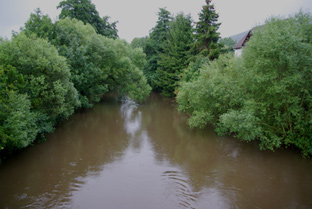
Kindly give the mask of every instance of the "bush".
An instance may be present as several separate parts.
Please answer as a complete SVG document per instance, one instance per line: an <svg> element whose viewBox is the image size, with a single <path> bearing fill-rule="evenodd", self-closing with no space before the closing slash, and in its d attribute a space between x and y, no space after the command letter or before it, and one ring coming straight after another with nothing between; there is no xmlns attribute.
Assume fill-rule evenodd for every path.
<svg viewBox="0 0 312 209"><path fill-rule="evenodd" d="M11 147L20 148L25 147L34 140L37 133L42 135L47 132L52 132L54 126L57 122L70 116L79 105L78 95L76 90L70 80L70 72L64 57L59 56L55 47L50 44L45 40L34 37L28 38L23 33L13 37L12 41L7 40L0 43L0 56L1 84L2 90L0 95L3 108L2 120L0 125L3 133L9 137ZM6 146L7 141L2 147Z"/></svg>
<svg viewBox="0 0 312 209"><path fill-rule="evenodd" d="M110 39L96 33L90 24L84 25L83 22L73 19L66 18L57 22L56 29L56 39L52 41L58 46L60 54L66 57L70 66L72 74L72 80L80 95L80 99L83 107L91 107L94 103L99 101L103 94L109 91L116 91L123 95L129 95L133 100L142 101L149 93L151 88L147 85L145 77L142 72L145 62L145 55L140 48L133 49L130 44L118 39Z"/></svg>
<svg viewBox="0 0 312 209"><path fill-rule="evenodd" d="M311 112L312 104L312 80L311 76L312 64L312 32L311 28L312 20L311 15L300 12L295 16L284 20L280 18L272 18L252 36L246 47L243 51L242 58L236 58L224 56L202 68L198 79L190 83L183 84L178 95L178 101L180 109L191 114L190 125L204 127L209 121L217 125L217 130L220 134L235 133L238 138L249 141L256 139L260 140L260 149L273 149L280 147L293 145L301 150L303 156L312 156L312 116Z"/></svg>
<svg viewBox="0 0 312 209"><path fill-rule="evenodd" d="M12 91L7 92L8 99L5 102L1 103L0 118L0 124L1 122L0 131L1 140L0 146L0 150L5 148L9 152L16 149L20 149L26 147L33 142L36 138L38 132L38 128L36 124L36 114L30 111L31 106L31 102L27 97L27 95L22 95Z"/></svg>

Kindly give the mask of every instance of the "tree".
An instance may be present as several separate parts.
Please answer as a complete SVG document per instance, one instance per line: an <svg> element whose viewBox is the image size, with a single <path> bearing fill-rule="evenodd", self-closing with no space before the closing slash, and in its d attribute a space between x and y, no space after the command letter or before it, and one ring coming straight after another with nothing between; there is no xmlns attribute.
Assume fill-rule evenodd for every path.
<svg viewBox="0 0 312 209"><path fill-rule="evenodd" d="M105 59L101 60L101 55L98 54L98 51L105 47L99 37L96 33L94 28L90 24L85 25L83 22L76 19L65 18L56 23L56 39L53 41L58 48L60 55L66 57L72 73L71 79L79 93L79 97L82 105L82 107L90 107L95 103L99 101L102 95L108 91L108 85L104 82L108 75L108 69L98 67L101 63L105 62Z"/></svg>
<svg viewBox="0 0 312 209"><path fill-rule="evenodd" d="M217 31L222 23L217 23L219 16L216 12L214 8L214 6L211 2L211 0L206 0L206 4L202 8L201 13L199 13L199 21L196 23L196 27L194 31L195 43L193 46L193 51L194 55L197 55L208 56L210 60L212 60L218 58L220 51L220 47L218 43L219 39L220 39L220 35Z"/></svg>
<svg viewBox="0 0 312 209"><path fill-rule="evenodd" d="M311 38L312 33L311 26L312 18L311 14L301 12L296 15L288 18L289 19L274 18L269 19L264 26L257 30L251 38L243 52L244 67L249 71L244 74L244 78L247 98L246 98L242 108L228 113L221 118L221 123L233 132L237 132L239 137L246 140L251 139L250 135L253 134L260 139L262 148L266 148L273 149L282 146L295 146L301 150L304 156L312 156L312 131L311 133L312 121L312 99L311 95L312 89L311 69L312 69L312 49ZM246 124L242 122L239 127L236 125L248 117L255 117L253 123ZM247 127L253 125L256 129L247 130ZM237 123L230 124L236 118ZM252 130L261 130L260 133ZM236 115L241 118L237 120Z"/></svg>
<svg viewBox="0 0 312 209"><path fill-rule="evenodd" d="M108 21L110 17L108 16L104 16L102 19L102 26L97 30L99 31L98 33L106 37L115 39L118 38L118 34L117 25L118 22L115 22L109 23L109 21Z"/></svg>
<svg viewBox="0 0 312 209"><path fill-rule="evenodd" d="M181 81L179 82L181 86L182 81L183 82L191 82L197 80L200 75L200 69L210 61L208 57L198 56L192 61L191 61L187 67L188 68L186 68L182 70L182 74ZM191 58L190 61L192 58L191 56Z"/></svg>
<svg viewBox="0 0 312 209"><path fill-rule="evenodd" d="M142 100L149 94L149 87L142 72L145 62L145 57L143 53L140 49L132 49L130 45L118 39L110 39L96 33L93 27L88 24L86 25L81 21L74 19L66 18L57 22L56 29L56 37L55 42L61 55L66 57L71 69L72 75L72 80L79 93L81 103L83 107L91 107L94 103L98 102L104 93L111 91L117 91L121 94L130 96L134 99ZM145 88L144 92L138 92Z"/></svg>
<svg viewBox="0 0 312 209"><path fill-rule="evenodd" d="M166 39L163 43L162 50L163 52L159 54L159 58L158 62L157 62L159 66L156 72L158 75L158 84L162 90L162 94L171 97L175 95L174 92L176 89L182 73L182 70L188 66L189 62L190 52L189 54L190 47L193 42L192 33L192 20L190 15L186 16L182 13L179 13L170 24Z"/></svg>
<svg viewBox="0 0 312 209"><path fill-rule="evenodd" d="M0 61L2 68L6 71L8 75L7 86L8 90L13 90L23 95L28 94L23 101L27 108L27 99L29 99L31 103L31 111L37 115L36 122L38 129L38 133L41 134L52 131L55 124L59 121L70 116L79 105L78 95L76 90L70 80L70 71L64 57L59 56L57 49L45 40L33 36L29 38L21 32L21 34L14 36L11 41L3 41L0 45ZM12 100L16 97L12 96Z"/></svg>
<svg viewBox="0 0 312 209"><path fill-rule="evenodd" d="M248 42L242 53L242 57L237 58L230 54L226 54L203 66L200 74L196 80L182 84L178 96L179 108L191 115L189 122L192 127L204 127L209 123L216 125L218 134L234 134L238 138L246 141L259 140L260 149L268 149L272 150L284 146L293 146L299 149L305 157L312 157L312 92L312 81L311 77L312 61L312 45L311 41L312 33L311 26L312 18L311 14L301 12L296 15L287 19L275 18L269 19L264 26L257 30Z"/></svg>
<svg viewBox="0 0 312 209"><path fill-rule="evenodd" d="M33 34L40 38L51 40L53 39L55 34L54 29L54 25L48 15L43 15L40 9L38 8L37 8L34 13L31 14L29 20L24 24L24 28L21 28L21 29L27 36L31 36Z"/></svg>
<svg viewBox="0 0 312 209"><path fill-rule="evenodd" d="M18 123L18 120L32 120L29 125L35 123L36 127L34 133L39 133L43 138L43 134L47 132L52 132L56 123L70 116L79 105L79 103L77 91L70 80L70 72L68 66L64 57L59 56L57 49L45 40L33 36L29 38L25 34L21 34L14 36L12 40L3 41L0 45L0 60L2 72L6 78L4 97L4 103L8 103L5 110L9 113L12 109L12 114L7 115L2 127L11 133L6 135L13 137L15 141L20 137L17 133L19 129L22 129L28 126L27 124ZM20 102L20 109L17 109L16 102ZM29 138L28 142L33 141L33 136ZM16 148L22 148L18 144ZM23 146L27 144L23 142ZM31 105L29 107L29 100ZM32 127L30 130L34 130Z"/></svg>
<svg viewBox="0 0 312 209"><path fill-rule="evenodd" d="M233 46L234 47L236 43L232 38L228 37L229 38L221 38L218 43L222 46L221 50L219 51L222 53L226 53L235 51L233 50Z"/></svg>
<svg viewBox="0 0 312 209"><path fill-rule="evenodd" d="M201 72L188 82L182 82L177 96L177 101L179 104L179 109L186 112L190 115L189 123L191 127L199 127L203 128L207 126L208 123L218 126L218 123L220 115L224 114L230 109L239 106L244 95L243 91L237 86L234 84L240 84L240 79L238 71L241 67L240 62L231 54L224 54L217 59L208 62L204 60L199 64Z"/></svg>
<svg viewBox="0 0 312 209"><path fill-rule="evenodd" d="M144 48L144 52L146 53L147 64L145 69L144 72L147 78L150 85L152 86L153 90L160 91L160 89L158 83L158 75L156 71L159 66L157 62L159 59L159 54L163 52L162 46L167 37L167 33L169 29L169 25L172 20L171 13L164 8L160 8L160 10L158 13L158 20L156 25L152 30L149 37L150 37L147 42Z"/></svg>
<svg viewBox="0 0 312 209"><path fill-rule="evenodd" d="M145 55L142 48L133 48L127 42L117 39L108 38L96 33L92 26L76 19L65 18L52 25L50 20L47 16L43 16L39 9L31 17L20 34L15 34L11 40L4 40L0 38L0 159L7 153L28 146L37 139L43 139L45 134L53 131L56 124L70 116L77 107L90 107L94 103L99 101L103 94L109 91L116 91L122 96L127 96L136 101L142 102L151 91L142 70L146 63ZM52 28L53 36L46 31Z"/></svg>
<svg viewBox="0 0 312 209"><path fill-rule="evenodd" d="M144 49L145 46L149 38L150 37L145 36L147 37L138 38L134 38L131 43L131 46L134 48L140 48Z"/></svg>
<svg viewBox="0 0 312 209"><path fill-rule="evenodd" d="M25 86L25 83L23 75L19 74L15 68L11 66L4 67L3 65L0 65L0 160L6 154L10 153L11 151L25 147L32 143L36 138L38 131L36 123L37 119L37 115L31 111L31 103L27 95L28 94L19 94L18 91L21 87Z"/></svg>
<svg viewBox="0 0 312 209"><path fill-rule="evenodd" d="M3 150L8 153L14 150L23 148L28 146L35 141L38 131L39 131L36 123L37 119L37 114L31 111L31 103L26 94L20 94L16 92L11 90L6 92L6 100L0 102L1 107L0 112L0 151ZM1 160L1 154L0 157Z"/></svg>
<svg viewBox="0 0 312 209"><path fill-rule="evenodd" d="M67 17L74 18L80 20L84 23L88 23L94 27L97 33L111 38L117 38L118 36L116 26L116 22L112 23L108 22L109 17L106 16L102 18L100 17L98 12L94 4L92 4L90 0L63 0L65 1L61 1L57 7L57 9L61 8L62 9L60 15L59 14L59 19L63 19Z"/></svg>
<svg viewBox="0 0 312 209"><path fill-rule="evenodd" d="M93 54L96 52L99 60L95 62L100 69L105 69L107 72L107 77L104 82L109 85L108 86L109 91L113 91L118 93L120 97L127 96L137 102L141 102L150 94L151 88L147 83L147 81L143 73L143 69L146 64L146 59L144 54L142 48L137 48L133 49L130 44L125 41L118 39L114 40L106 38L101 35L100 40L102 44L96 43L94 47L102 46L96 51L92 50ZM96 39L92 39L93 42Z"/></svg>

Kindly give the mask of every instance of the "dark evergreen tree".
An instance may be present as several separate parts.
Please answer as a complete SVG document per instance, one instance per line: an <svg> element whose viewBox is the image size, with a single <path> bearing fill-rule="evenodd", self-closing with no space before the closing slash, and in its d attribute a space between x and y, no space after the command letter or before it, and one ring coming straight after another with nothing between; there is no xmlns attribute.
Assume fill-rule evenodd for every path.
<svg viewBox="0 0 312 209"><path fill-rule="evenodd" d="M109 23L108 21L109 17L107 16L101 18L94 4L89 0L64 0L66 1L61 1L57 8L61 8L62 10L59 16L60 19L65 19L63 18L69 17L77 19L83 21L85 24L88 23L93 26L96 30L97 33L111 38L117 38L118 36L116 26L117 22Z"/></svg>
<svg viewBox="0 0 312 209"><path fill-rule="evenodd" d="M147 57L147 64L145 69L144 72L147 78L149 83L155 91L160 91L158 83L157 85L158 77L157 73L156 71L159 66L157 62L160 58L159 54L163 52L162 46L167 37L167 35L169 28L169 24L172 20L171 13L164 8L160 8L160 10L158 14L158 20L156 25L152 30L150 34L150 37L147 42L144 48L144 52L146 53Z"/></svg>
<svg viewBox="0 0 312 209"><path fill-rule="evenodd" d="M105 16L101 19L102 23L100 23L98 29L97 27L98 34L100 34L106 37L115 39L118 38L118 34L117 25L118 22L109 23L109 21L108 21L110 17L109 16Z"/></svg>
<svg viewBox="0 0 312 209"><path fill-rule="evenodd" d="M192 32L192 20L190 15L185 16L183 13L177 15L173 21L170 24L169 30L167 34L167 39L163 42L162 52L159 57L158 64L159 66L157 70L158 78L158 83L161 88L162 93L167 96L171 97L175 95L174 92L176 88L181 77L181 73L184 68L186 68L189 63L189 59L190 55L189 51L192 43L193 43Z"/></svg>
<svg viewBox="0 0 312 209"><path fill-rule="evenodd" d="M206 5L203 6L201 13L199 13L199 21L196 23L195 34L194 34L196 42L195 43L192 50L195 55L199 54L203 56L207 56L211 60L218 58L220 51L220 46L218 42L220 38L220 33L217 32L217 31L222 23L217 23L219 15L216 12L214 6L211 2L211 0L206 0Z"/></svg>

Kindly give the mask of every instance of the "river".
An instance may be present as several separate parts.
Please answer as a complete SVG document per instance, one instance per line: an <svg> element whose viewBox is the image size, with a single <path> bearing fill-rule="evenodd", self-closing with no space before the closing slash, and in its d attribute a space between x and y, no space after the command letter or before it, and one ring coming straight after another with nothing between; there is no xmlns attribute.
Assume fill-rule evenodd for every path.
<svg viewBox="0 0 312 209"><path fill-rule="evenodd" d="M146 104L138 105L130 101L118 102L111 96L104 97L102 102L89 109L75 114L59 125L54 133L47 135L47 141L26 149L15 155L0 166L0 208L30 208L125 209L165 209L194 208L198 209L215 208L312 208L312 160L302 159L299 153L291 150L260 151L256 142L246 143L231 137L218 137L211 126L204 130L188 128L186 115L178 112L175 103L156 94L151 94Z"/></svg>

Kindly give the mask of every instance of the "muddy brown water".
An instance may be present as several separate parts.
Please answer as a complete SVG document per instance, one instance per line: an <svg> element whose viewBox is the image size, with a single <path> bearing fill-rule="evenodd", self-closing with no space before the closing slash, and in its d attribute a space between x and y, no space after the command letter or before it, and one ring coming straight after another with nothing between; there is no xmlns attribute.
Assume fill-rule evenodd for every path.
<svg viewBox="0 0 312 209"><path fill-rule="evenodd" d="M301 157L298 153L290 150L268 151L259 151L257 143L243 143L231 137L218 137L211 127L204 130L188 128L185 114L177 112L175 103L156 94L152 94L144 105L137 105L131 101L117 102L111 97L105 97L103 101L91 109L75 114L58 126L55 132L47 136L48 140L33 147L24 150L0 166L0 208L66 208L91 209L95 208L120 209L163 209L196 208L200 209L213 208L312 208L312 161Z"/></svg>

